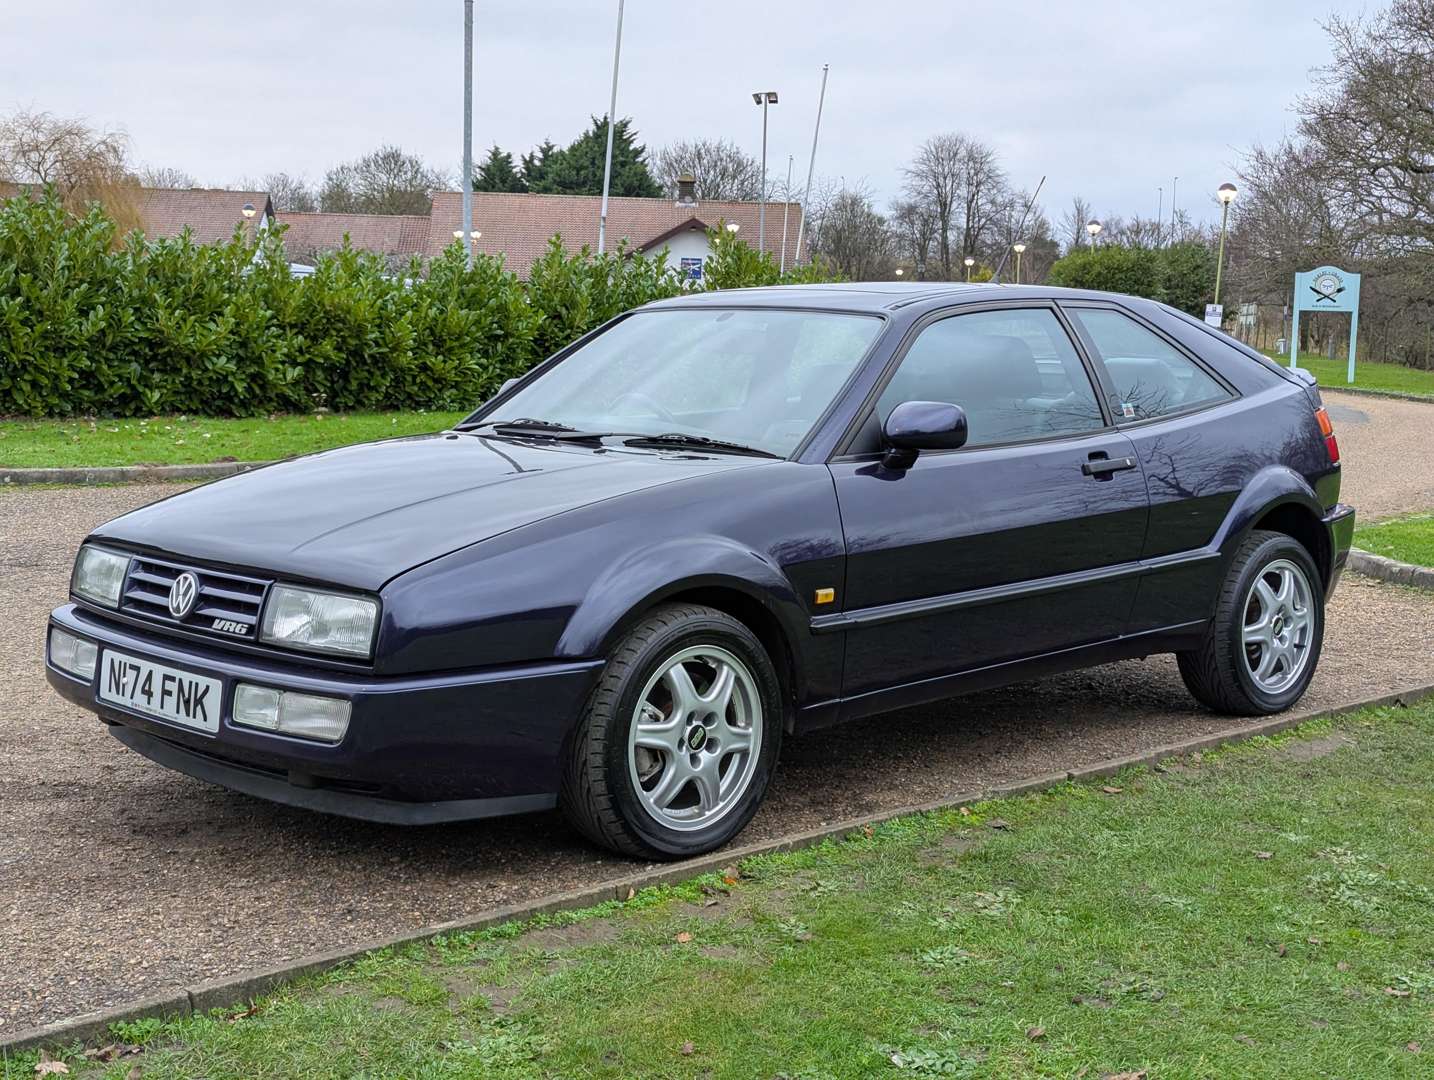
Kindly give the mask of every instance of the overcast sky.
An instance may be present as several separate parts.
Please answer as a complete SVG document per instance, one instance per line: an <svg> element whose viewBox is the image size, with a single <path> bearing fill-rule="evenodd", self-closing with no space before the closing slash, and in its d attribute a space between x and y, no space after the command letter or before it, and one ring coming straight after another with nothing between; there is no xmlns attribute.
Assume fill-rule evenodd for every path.
<svg viewBox="0 0 1434 1080"><path fill-rule="evenodd" d="M780 179L794 154L798 181L805 172L823 62L832 65L817 161L817 175L867 183L883 205L900 190L901 168L923 137L943 131L964 131L996 146L1014 183L1031 189L1047 173L1042 203L1056 220L1077 192L1105 213L1154 215L1161 185L1167 215L1175 175L1180 205L1200 217L1214 217L1211 195L1252 143L1275 140L1294 126L1290 105L1330 54L1320 22L1332 12L1357 13L1364 5L1344 0L1085 0L973 4L942 0L627 0L618 106L650 148L683 136L727 137L758 153L761 118L750 91L776 88L782 99L770 114L769 175ZM67 0L46 5L0 0L0 112L21 106L77 116L128 132L137 162L182 168L210 186L283 169L317 181L329 165L394 142L457 175L461 158L462 0L307 0L269 5L240 5L200 0ZM565 144L608 105L616 0L477 0L475 154L495 142L517 153L548 137Z"/></svg>

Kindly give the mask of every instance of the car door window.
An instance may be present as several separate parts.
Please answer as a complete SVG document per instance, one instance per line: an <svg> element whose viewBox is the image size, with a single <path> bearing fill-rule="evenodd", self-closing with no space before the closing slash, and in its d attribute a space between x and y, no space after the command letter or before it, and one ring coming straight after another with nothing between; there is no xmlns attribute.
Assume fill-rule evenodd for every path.
<svg viewBox="0 0 1434 1080"><path fill-rule="evenodd" d="M916 399L958 404L966 411L969 431L967 447L1007 444L1102 429L1105 424L1092 384L1066 331L1051 310L1042 308L992 311L953 316L932 324L920 333L880 397L876 410L882 423L897 404Z"/></svg>
<svg viewBox="0 0 1434 1080"><path fill-rule="evenodd" d="M1118 420L1141 420L1187 410L1231 397L1230 393L1212 377L1173 346L1126 314L1114 309L1071 309L1070 314L1079 322L1102 360L1109 374L1114 394L1110 407Z"/></svg>

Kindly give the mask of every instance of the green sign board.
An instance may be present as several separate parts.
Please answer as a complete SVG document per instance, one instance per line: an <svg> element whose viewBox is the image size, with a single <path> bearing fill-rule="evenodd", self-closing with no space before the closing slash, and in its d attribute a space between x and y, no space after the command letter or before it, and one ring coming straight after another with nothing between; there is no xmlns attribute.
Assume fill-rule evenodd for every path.
<svg viewBox="0 0 1434 1080"><path fill-rule="evenodd" d="M1331 266L1323 266L1307 272L1296 273L1290 348L1290 368L1298 368L1299 325L1301 311L1347 313L1351 316L1349 341L1347 382L1354 383L1360 286L1360 275Z"/></svg>

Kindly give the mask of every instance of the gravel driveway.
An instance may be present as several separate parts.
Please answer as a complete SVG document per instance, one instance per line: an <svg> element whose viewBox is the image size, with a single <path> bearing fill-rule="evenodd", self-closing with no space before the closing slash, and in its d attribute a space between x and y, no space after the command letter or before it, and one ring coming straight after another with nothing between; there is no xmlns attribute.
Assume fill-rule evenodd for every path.
<svg viewBox="0 0 1434 1080"><path fill-rule="evenodd" d="M1345 472L1342 484L1342 498L1357 507L1361 521L1370 521L1434 509L1434 404L1345 393L1321 387L1321 393L1329 409L1340 446Z"/></svg>
<svg viewBox="0 0 1434 1080"><path fill-rule="evenodd" d="M45 615L63 597L75 546L92 525L178 489L136 487L0 491L0 596L7 619L0 636L0 957L0 1035L163 990L482 911L614 875L627 865L578 841L554 814L414 831L350 822L270 805L171 773L121 748L91 715L63 703L45 685L40 658ZM1232 726L1193 705L1167 657L1118 664L896 714L787 742L768 804L744 836L745 841L1123 754ZM1325 658L1305 704L1313 708L1434 679L1434 599L1349 575L1331 603ZM1434 504L1434 449L1425 435L1434 407L1330 394L1331 401L1365 415L1336 419L1348 464L1347 497L1388 513ZM1401 470L1377 466L1385 452L1400 454ZM1420 433L1389 433L1413 420Z"/></svg>

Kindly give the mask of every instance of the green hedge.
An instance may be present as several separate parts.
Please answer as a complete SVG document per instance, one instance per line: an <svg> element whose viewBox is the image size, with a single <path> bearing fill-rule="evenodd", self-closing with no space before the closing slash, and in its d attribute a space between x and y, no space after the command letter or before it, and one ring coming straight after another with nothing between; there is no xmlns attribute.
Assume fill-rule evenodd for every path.
<svg viewBox="0 0 1434 1080"><path fill-rule="evenodd" d="M176 413L240 416L313 409L358 410L471 407L493 392L501 382L625 309L684 291L684 284L662 255L566 253L557 236L523 283L497 258L478 254L468 269L458 243L434 260L391 275L380 257L349 249L324 256L310 277L290 276L277 229L250 244L239 235L224 244L196 245L188 236L148 242L136 233L118 242L114 223L97 207L78 219L51 196L0 202L0 415L61 416L80 414L136 416ZM827 278L820 266L779 276L771 258L714 229L717 251L709 288Z"/></svg>
<svg viewBox="0 0 1434 1080"><path fill-rule="evenodd" d="M1215 275L1215 256L1205 245L1194 242L1181 242L1155 249L1107 245L1096 248L1078 248L1054 263L1046 279L1053 285L1117 292L1161 301L1194 315L1203 315L1205 305L1213 295Z"/></svg>

